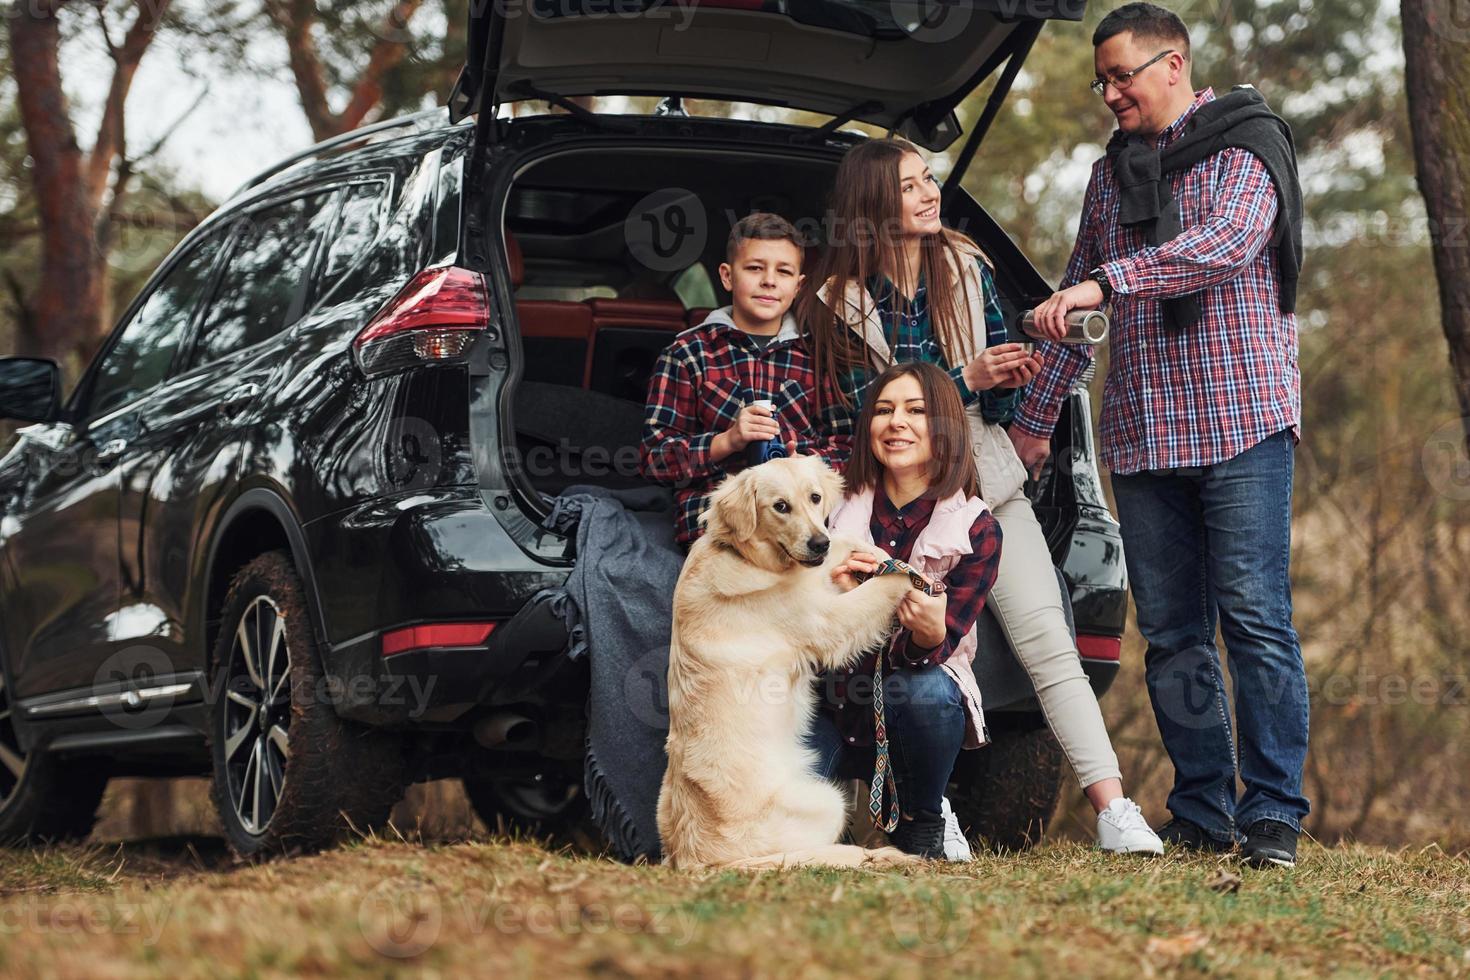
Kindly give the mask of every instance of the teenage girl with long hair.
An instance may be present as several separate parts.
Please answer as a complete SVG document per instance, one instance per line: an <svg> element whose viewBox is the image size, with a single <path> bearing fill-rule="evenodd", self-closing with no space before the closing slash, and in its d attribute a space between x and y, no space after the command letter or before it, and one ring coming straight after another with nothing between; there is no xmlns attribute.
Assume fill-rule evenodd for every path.
<svg viewBox="0 0 1470 980"><path fill-rule="evenodd" d="M1162 853L1162 843L1124 792L1117 759L1066 619L1048 547L1023 487L1027 475L1002 425L1019 399L1019 390L1040 370L1040 358L1008 342L989 260L971 238L941 224L939 186L915 146L892 138L867 141L849 150L838 169L832 193L827 241L816 257L797 305L798 318L809 333L817 368L855 414L872 394L872 381L891 363L921 359L947 372L965 405L981 494L999 522L1003 537L999 570L988 603L1035 688L1043 714L1098 815L1098 844L1111 852Z"/></svg>

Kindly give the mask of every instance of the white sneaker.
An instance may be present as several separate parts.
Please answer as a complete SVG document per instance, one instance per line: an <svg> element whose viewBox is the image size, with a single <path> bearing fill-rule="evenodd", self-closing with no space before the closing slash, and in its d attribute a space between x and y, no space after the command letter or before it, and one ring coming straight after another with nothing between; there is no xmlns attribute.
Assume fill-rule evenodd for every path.
<svg viewBox="0 0 1470 980"><path fill-rule="evenodd" d="M1139 808L1131 799L1119 798L1114 800L1098 815L1097 828L1099 848L1110 853L1133 853L1162 855L1164 851L1163 843L1156 833L1149 827Z"/></svg>
<svg viewBox="0 0 1470 980"><path fill-rule="evenodd" d="M946 860L953 862L967 862L973 859L970 846L961 829L947 797L943 797L941 812L945 820L943 847Z"/></svg>

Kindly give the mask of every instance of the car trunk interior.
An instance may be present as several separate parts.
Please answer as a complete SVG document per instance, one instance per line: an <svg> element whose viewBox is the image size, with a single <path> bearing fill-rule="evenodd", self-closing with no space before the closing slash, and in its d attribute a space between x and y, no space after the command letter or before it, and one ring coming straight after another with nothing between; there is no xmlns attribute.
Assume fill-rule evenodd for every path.
<svg viewBox="0 0 1470 980"><path fill-rule="evenodd" d="M513 399L513 421L523 474L538 492L553 496L574 483L621 487L642 485L637 465L648 379L657 357L679 332L701 322L711 307L729 303L717 275L732 224L755 209L780 213L805 231L816 229L837 163L837 155L781 154L779 150L661 148L645 146L566 151L531 163L513 183L506 204L504 225L524 361Z"/></svg>

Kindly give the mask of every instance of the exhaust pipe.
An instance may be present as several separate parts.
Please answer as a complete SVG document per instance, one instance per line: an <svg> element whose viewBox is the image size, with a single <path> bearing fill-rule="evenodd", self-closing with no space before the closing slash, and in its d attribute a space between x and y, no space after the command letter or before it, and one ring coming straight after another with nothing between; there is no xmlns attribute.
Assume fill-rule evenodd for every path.
<svg viewBox="0 0 1470 980"><path fill-rule="evenodd" d="M537 726L531 719L515 713L502 711L489 715L476 722L473 728L473 734L478 743L488 749L502 748L515 749L526 749L531 747L537 737Z"/></svg>

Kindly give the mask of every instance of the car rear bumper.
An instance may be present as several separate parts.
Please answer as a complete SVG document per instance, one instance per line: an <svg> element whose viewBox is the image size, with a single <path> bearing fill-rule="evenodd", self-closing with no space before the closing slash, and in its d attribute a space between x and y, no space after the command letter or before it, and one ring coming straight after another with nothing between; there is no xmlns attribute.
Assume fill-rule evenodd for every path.
<svg viewBox="0 0 1470 980"><path fill-rule="evenodd" d="M569 569L549 566L526 555L509 537L473 487L454 487L380 500L308 524L305 529L330 642L324 654L325 691L340 715L380 727L452 721L488 699L519 671L536 668L551 646L559 654L566 645L565 628L543 603L532 602L540 592L563 585ZM494 624L482 641L447 645L392 642L385 648L384 637L410 627L455 624Z"/></svg>
<svg viewBox="0 0 1470 980"><path fill-rule="evenodd" d="M463 716L483 706L586 699L576 679L586 666L569 660L566 627L555 600L570 571L533 559L513 541L473 487L453 487L374 502L306 525L325 621L331 634L348 636L330 644L325 657L326 691L341 716L383 727L462 723ZM1106 574L1082 575L1067 591L1069 601L1081 594L1077 626L1083 667L1098 697L1109 689L1118 670L1116 633L1094 620L1119 620L1127 590L1111 561ZM992 615L983 615L975 671L988 712L1038 711L1031 679L1016 659ZM408 627L452 623L496 624L484 641L454 646L414 645L385 649L383 636ZM1072 565L1086 550L1073 548Z"/></svg>
<svg viewBox="0 0 1470 980"><path fill-rule="evenodd" d="M341 716L379 727L396 727L453 724L477 708L516 702L540 703L567 687L566 676L577 668L566 657L567 634L552 592L528 604L518 615L498 624L484 642L471 645L417 647L384 656L381 634L333 651L337 673L342 679L335 707Z"/></svg>
<svg viewBox="0 0 1470 980"><path fill-rule="evenodd" d="M977 652L974 668L986 712L1040 712L1032 680L1006 643L992 617L986 616L981 621L989 620L989 626L982 625L980 646ZM1117 638L1080 635L1077 644L1082 650L1080 662L1095 694L1099 699L1106 694L1117 676L1120 664L1118 658L1087 656L1093 641L1099 641L1102 647L1117 643ZM988 632L991 642L986 643Z"/></svg>

